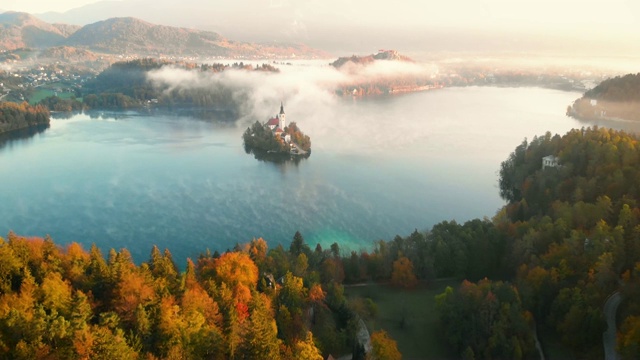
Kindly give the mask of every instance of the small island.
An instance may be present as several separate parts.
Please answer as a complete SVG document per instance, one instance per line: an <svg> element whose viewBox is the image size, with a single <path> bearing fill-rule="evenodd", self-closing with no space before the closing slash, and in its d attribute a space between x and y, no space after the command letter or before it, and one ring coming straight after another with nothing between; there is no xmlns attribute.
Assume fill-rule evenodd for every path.
<svg viewBox="0 0 640 360"><path fill-rule="evenodd" d="M257 121L243 133L245 152L252 153L259 159L266 159L281 160L293 157L309 157L311 150L311 139L301 131L293 121L287 126L283 103L281 103L280 112L274 117L263 123Z"/></svg>

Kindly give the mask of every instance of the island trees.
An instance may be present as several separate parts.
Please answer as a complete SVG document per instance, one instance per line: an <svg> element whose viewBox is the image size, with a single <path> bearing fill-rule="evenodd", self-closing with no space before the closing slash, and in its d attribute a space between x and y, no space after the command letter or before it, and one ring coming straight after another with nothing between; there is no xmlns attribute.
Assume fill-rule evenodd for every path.
<svg viewBox="0 0 640 360"><path fill-rule="evenodd" d="M257 120L252 126L247 128L243 135L244 146L247 153L287 153L288 150L283 141L277 138L268 127L266 127Z"/></svg>
<svg viewBox="0 0 640 360"><path fill-rule="evenodd" d="M254 154L258 159L265 160L272 160L276 161L285 159L289 159L292 155L306 157L310 156L311 144L310 137L306 135L300 130L295 122L291 122L282 132L275 132L265 125L257 121L254 124L247 128L243 134L244 147L246 152Z"/></svg>

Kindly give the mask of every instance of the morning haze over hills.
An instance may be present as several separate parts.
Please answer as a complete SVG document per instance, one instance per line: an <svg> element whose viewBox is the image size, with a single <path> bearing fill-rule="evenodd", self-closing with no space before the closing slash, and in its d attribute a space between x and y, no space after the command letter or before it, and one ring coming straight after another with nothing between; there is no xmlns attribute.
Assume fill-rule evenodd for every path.
<svg viewBox="0 0 640 360"><path fill-rule="evenodd" d="M49 24L27 13L7 12L0 14L0 49L11 50L30 48L41 50L56 47L76 48L99 53L149 56L156 55L205 56L286 57L299 56L309 57L324 56L323 52L301 44L285 45L264 45L231 41L214 32L152 24L135 18L111 18L82 26L63 24ZM65 53L78 50L66 49Z"/></svg>
<svg viewBox="0 0 640 360"><path fill-rule="evenodd" d="M330 0L321 2L282 0L261 1L255 0L240 0L229 4L218 1L203 3L196 0L174 1L129 0L125 1L100 1L55 12L36 10L28 11L46 22L84 25L115 17L135 17L152 23L213 31L235 40L275 43L303 42L311 46L335 53L350 52L368 52L373 48L394 48L404 51L449 51L462 52L529 51L583 55L622 55L639 54L640 37L634 22L640 12L637 4L616 0L605 5L592 1L584 2L579 5L546 1L511 3L492 0L477 2L458 0L435 6L416 0L403 1L392 5L383 2L349 1Z"/></svg>
<svg viewBox="0 0 640 360"><path fill-rule="evenodd" d="M543 359L640 360L640 3L623 0L517 0L382 1L374 0L107 0L3 0L0 11L0 359L145 359L260 360Z"/></svg>

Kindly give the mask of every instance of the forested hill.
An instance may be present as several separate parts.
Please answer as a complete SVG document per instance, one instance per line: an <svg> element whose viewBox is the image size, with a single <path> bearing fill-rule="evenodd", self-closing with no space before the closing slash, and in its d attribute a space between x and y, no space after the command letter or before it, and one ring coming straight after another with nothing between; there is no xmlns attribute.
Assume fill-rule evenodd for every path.
<svg viewBox="0 0 640 360"><path fill-rule="evenodd" d="M14 130L23 129L32 126L49 124L50 118L49 110L42 106L31 106L25 102L21 104L0 101L0 134L6 132Z"/></svg>
<svg viewBox="0 0 640 360"><path fill-rule="evenodd" d="M427 233L414 232L410 236L377 242L372 252L363 252L345 260L345 276L350 282L386 278L388 269L394 269L397 262L409 263L419 281L453 277L479 282L464 281L456 288L450 288L437 298L440 338L463 358L486 358L515 359L536 357L532 330L536 324L544 352L557 347L564 349L557 358L603 359L604 303L610 295L619 290L624 300L618 311L618 350L625 359L640 359L640 174L640 138L624 132L600 128L575 129L563 136L547 134L522 143L503 163L500 172L500 193L509 202L491 221L476 219L463 224L448 222L437 224ZM551 155L558 157L558 166L542 168L542 158Z"/></svg>
<svg viewBox="0 0 640 360"><path fill-rule="evenodd" d="M584 97L591 99L619 102L632 101L636 101L640 102L640 73L636 74L628 74L621 77L619 76L605 80L595 87L584 94Z"/></svg>
<svg viewBox="0 0 640 360"><path fill-rule="evenodd" d="M175 85L159 81L152 81L149 77L149 72L169 66L173 71L193 72L204 78L216 73L230 70L249 71L279 72L277 68L267 64L254 67L241 62L230 65L216 64L205 64L199 65L194 63L174 62L146 58L136 60L114 63L95 78L87 82L82 89L82 105L73 100L75 106L93 109L121 109L138 108L143 106L166 107L203 107L226 110L234 112L240 107L239 101L242 101L241 91L237 91L238 96L234 97L232 89L226 87L220 82L211 81L198 85L185 84ZM55 105L59 103L59 99L46 99L41 102L56 111Z"/></svg>
<svg viewBox="0 0 640 360"><path fill-rule="evenodd" d="M595 87L584 94L582 98L576 100L572 106L568 108L567 114L578 117L591 119L604 118L616 118L630 120L640 120L640 73L636 74L629 74L605 80Z"/></svg>
<svg viewBox="0 0 640 360"><path fill-rule="evenodd" d="M275 57L290 58L294 53L296 57L328 57L323 51L311 48L303 44L263 44L231 41L218 34L210 31L153 24L132 17L120 18L111 18L82 26L59 24L49 24L27 13L17 12L0 12L0 50L14 50L24 48L33 48L41 50L53 47L65 46L105 54L147 56L171 55L182 56L229 56L252 57Z"/></svg>
<svg viewBox="0 0 640 360"><path fill-rule="evenodd" d="M617 316L623 321L619 328L618 347L624 358L639 358L640 302L640 190L638 183L640 176L640 146L638 137L619 131L600 128L574 129L562 137L549 134L521 144L502 165L500 173L500 193L509 203L493 222L508 239L506 263L512 271L525 308L533 314L538 324L550 328L575 354L585 358L602 358L602 333L605 329L602 304L614 291L621 291L625 300ZM551 155L558 156L559 166L542 168L542 157Z"/></svg>

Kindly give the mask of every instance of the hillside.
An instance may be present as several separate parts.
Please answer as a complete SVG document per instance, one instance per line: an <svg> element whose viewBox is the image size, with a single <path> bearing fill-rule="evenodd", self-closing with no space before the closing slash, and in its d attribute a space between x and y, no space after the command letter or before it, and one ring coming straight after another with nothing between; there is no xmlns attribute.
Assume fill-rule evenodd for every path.
<svg viewBox="0 0 640 360"><path fill-rule="evenodd" d="M91 61L95 61L99 59L98 55L90 51L83 49L74 47L64 46L60 46L56 47L51 47L39 53L39 58L49 58L63 60L72 62Z"/></svg>
<svg viewBox="0 0 640 360"><path fill-rule="evenodd" d="M148 56L216 56L273 57L285 58L298 56L307 57L327 57L324 52L310 48L302 44L261 44L230 41L219 34L214 32L153 24L132 17L112 18L86 25L82 27L64 24L50 24L40 20L27 13L8 12L0 14L0 50L8 51L25 48L44 49L58 46L73 47L97 53L121 55Z"/></svg>
<svg viewBox="0 0 640 360"><path fill-rule="evenodd" d="M621 77L619 76L605 80L589 91L585 92L583 96L575 101L573 105L568 107L567 111L567 115L579 118L592 119L620 119L640 121L640 73L636 74L628 74Z"/></svg>
<svg viewBox="0 0 640 360"><path fill-rule="evenodd" d="M86 47L98 52L115 53L143 53L156 52L190 54L212 54L227 55L228 50L219 45L225 41L219 34L210 32L151 24L135 18L113 18L84 26L66 39L65 44L71 46Z"/></svg>
<svg viewBox="0 0 640 360"><path fill-rule="evenodd" d="M44 48L61 44L67 37L78 29L78 26L57 24L50 24L40 20L29 14L16 12L5 12L0 15L0 49L7 50L11 50L28 47L37 48Z"/></svg>

